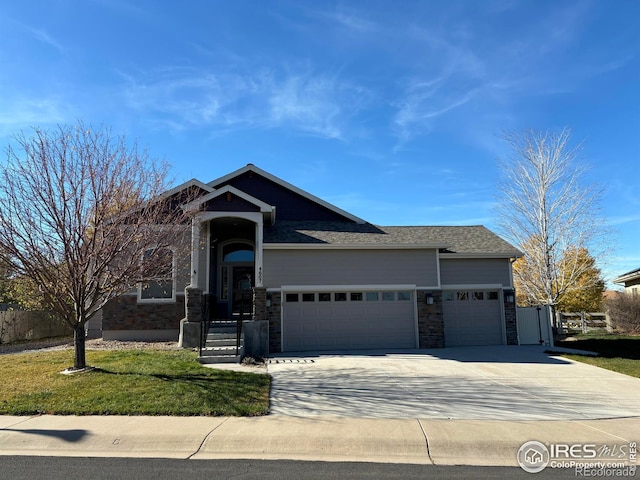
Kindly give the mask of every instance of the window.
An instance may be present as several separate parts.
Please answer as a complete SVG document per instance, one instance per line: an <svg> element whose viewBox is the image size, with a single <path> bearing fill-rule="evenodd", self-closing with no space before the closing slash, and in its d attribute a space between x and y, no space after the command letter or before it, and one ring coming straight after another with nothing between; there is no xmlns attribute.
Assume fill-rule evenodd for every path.
<svg viewBox="0 0 640 480"><path fill-rule="evenodd" d="M444 291L443 294L443 300L446 301L453 301L455 297L453 291Z"/></svg>
<svg viewBox="0 0 640 480"><path fill-rule="evenodd" d="M287 293L285 297L285 301L289 303L298 302L299 300L299 294L297 293Z"/></svg>
<svg viewBox="0 0 640 480"><path fill-rule="evenodd" d="M487 299L490 300L498 300L499 296L497 291L490 291L488 292L487 293Z"/></svg>
<svg viewBox="0 0 640 480"><path fill-rule="evenodd" d="M223 265L221 271L221 293L220 300L224 301L228 300L229 290L229 268L227 265Z"/></svg>
<svg viewBox="0 0 640 480"><path fill-rule="evenodd" d="M353 301L362 301L363 299L363 294L360 292L352 292L350 295L350 300Z"/></svg>
<svg viewBox="0 0 640 480"><path fill-rule="evenodd" d="M324 292L318 294L318 300L321 302L330 302L331 300L331 293Z"/></svg>
<svg viewBox="0 0 640 480"><path fill-rule="evenodd" d="M474 291L473 294L473 300L477 301L481 301L484 300L484 292L480 291Z"/></svg>
<svg viewBox="0 0 640 480"><path fill-rule="evenodd" d="M347 299L347 294L344 292L339 292L334 294L334 299L336 302L341 301L346 301Z"/></svg>
<svg viewBox="0 0 640 480"><path fill-rule="evenodd" d="M232 243L223 246L222 253L222 262L254 262L254 253L250 246L246 244L240 243Z"/></svg>
<svg viewBox="0 0 640 480"><path fill-rule="evenodd" d="M393 292L382 292L382 301L394 301L395 299L395 293Z"/></svg>
<svg viewBox="0 0 640 480"><path fill-rule="evenodd" d="M407 291L399 291L401 292L397 292L397 300L400 301L410 301L411 299L411 292Z"/></svg>
<svg viewBox="0 0 640 480"><path fill-rule="evenodd" d="M142 265L143 278L148 276L149 280L143 281L139 284L138 293L138 300L142 302L162 302L175 301L174 252L169 248L146 249L143 256Z"/></svg>
<svg viewBox="0 0 640 480"><path fill-rule="evenodd" d="M305 302L314 302L315 300L315 294L313 293L303 293L302 296L302 301Z"/></svg>
<svg viewBox="0 0 640 480"><path fill-rule="evenodd" d="M466 301L469 299L468 292L466 291L458 291L459 292L456 292L458 301Z"/></svg>
<svg viewBox="0 0 640 480"><path fill-rule="evenodd" d="M369 301L378 301L379 299L379 293L377 292L366 292L366 300Z"/></svg>

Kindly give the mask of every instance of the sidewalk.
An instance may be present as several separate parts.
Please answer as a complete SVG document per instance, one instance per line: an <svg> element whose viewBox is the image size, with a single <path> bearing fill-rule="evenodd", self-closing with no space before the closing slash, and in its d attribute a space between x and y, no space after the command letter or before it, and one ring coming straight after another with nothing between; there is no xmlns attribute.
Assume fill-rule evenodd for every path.
<svg viewBox="0 0 640 480"><path fill-rule="evenodd" d="M533 440L546 444L560 443L573 444L580 443L621 445L640 440L640 418L568 421L534 421L395 419L360 419L329 417L304 418L274 415L250 418L232 417L135 417L113 416L45 416L32 417L0 416L0 455L74 456L81 457L151 457L190 459L275 459L401 463L448 465L478 465L517 466L516 453L523 443Z"/></svg>

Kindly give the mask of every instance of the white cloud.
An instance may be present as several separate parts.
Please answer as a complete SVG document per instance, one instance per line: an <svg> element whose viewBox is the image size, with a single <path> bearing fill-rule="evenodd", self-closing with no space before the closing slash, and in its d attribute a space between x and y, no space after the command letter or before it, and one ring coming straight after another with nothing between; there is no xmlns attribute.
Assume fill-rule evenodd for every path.
<svg viewBox="0 0 640 480"><path fill-rule="evenodd" d="M630 214L625 216L613 216L607 218L607 225L612 226L620 225L635 222L640 222L640 214Z"/></svg>
<svg viewBox="0 0 640 480"><path fill-rule="evenodd" d="M179 129L191 127L254 128L285 128L325 138L342 138L347 121L360 110L368 94L365 90L342 80L339 76L313 73L308 69L299 69L295 73L287 72L279 74L271 70L257 70L251 73L214 73L189 69L176 68L150 74L145 78L137 78L130 74L122 74L126 81L125 96L127 104L134 109L152 115L156 122Z"/></svg>
<svg viewBox="0 0 640 480"><path fill-rule="evenodd" d="M353 9L348 9L343 6L334 10L323 12L326 17L340 26L354 32L360 32L367 33L377 31L378 27L376 23L364 17L363 12L359 12Z"/></svg>
<svg viewBox="0 0 640 480"><path fill-rule="evenodd" d="M33 127L44 127L68 122L74 119L74 115L73 108L60 99L54 98L41 98L6 95L8 96L0 96L0 136L10 136L19 133L19 131Z"/></svg>
<svg viewBox="0 0 640 480"><path fill-rule="evenodd" d="M455 128L471 141L483 148L495 146L495 133L513 127L514 119L523 117L521 105L538 97L574 92L585 84L585 80L625 65L634 57L627 52L618 52L610 59L592 49L586 57L576 57L573 50L589 32L595 20L592 5L583 1L578 4L550 4L535 15L525 18L526 10L524 6L519 13L521 24L516 28L504 24L504 14L513 15L513 9L503 11L486 7L477 12L465 6L440 12L438 23L426 21L406 29L396 40L410 46L415 58L412 68L405 68L407 74L392 104L395 109L392 124L400 143L396 150L414 138L428 134L438 127Z"/></svg>

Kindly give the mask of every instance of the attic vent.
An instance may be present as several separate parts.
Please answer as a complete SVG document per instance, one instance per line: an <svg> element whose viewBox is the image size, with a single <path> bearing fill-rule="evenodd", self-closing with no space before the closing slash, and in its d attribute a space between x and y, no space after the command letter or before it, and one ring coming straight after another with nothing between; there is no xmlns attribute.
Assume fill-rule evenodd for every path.
<svg viewBox="0 0 640 480"><path fill-rule="evenodd" d="M227 192L226 195L226 200L227 202L231 202L232 200L232 196L231 192Z"/></svg>

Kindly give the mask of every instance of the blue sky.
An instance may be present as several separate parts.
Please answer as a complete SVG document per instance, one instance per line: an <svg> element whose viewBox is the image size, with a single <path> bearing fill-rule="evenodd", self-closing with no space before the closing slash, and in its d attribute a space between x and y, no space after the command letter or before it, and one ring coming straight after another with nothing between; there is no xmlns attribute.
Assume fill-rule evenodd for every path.
<svg viewBox="0 0 640 480"><path fill-rule="evenodd" d="M586 181L600 183L606 190L602 211L617 233L613 255L603 269L609 278L640 266L640 4L636 0L368 1L73 0L0 0L0 145L6 146L13 134L31 127L73 122L104 123L148 146L151 154L171 162L176 184L194 177L206 182L251 163L371 222L384 225L456 225L483 224L495 229L495 186L499 176L497 161L508 153L498 135L505 130L572 128L574 142L584 141L583 159L593 166Z"/></svg>

